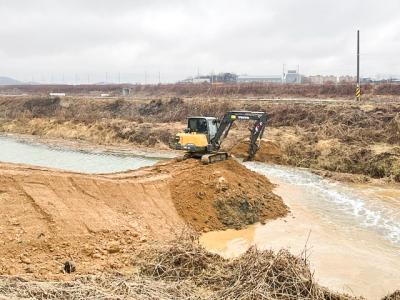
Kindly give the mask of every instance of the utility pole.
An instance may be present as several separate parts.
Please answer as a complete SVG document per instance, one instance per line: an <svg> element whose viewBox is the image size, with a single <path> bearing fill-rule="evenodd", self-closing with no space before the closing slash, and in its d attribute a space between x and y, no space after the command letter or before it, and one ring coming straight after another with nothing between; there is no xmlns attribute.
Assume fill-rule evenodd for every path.
<svg viewBox="0 0 400 300"><path fill-rule="evenodd" d="M360 75L360 33L358 29L357 32L357 82L355 94L357 100L361 100L361 92Z"/></svg>

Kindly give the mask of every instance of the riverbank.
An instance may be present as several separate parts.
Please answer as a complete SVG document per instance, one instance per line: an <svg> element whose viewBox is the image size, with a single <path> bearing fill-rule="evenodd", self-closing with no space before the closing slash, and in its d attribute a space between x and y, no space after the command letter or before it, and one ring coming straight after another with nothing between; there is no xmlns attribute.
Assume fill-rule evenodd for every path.
<svg viewBox="0 0 400 300"><path fill-rule="evenodd" d="M0 137L10 138L31 144L37 144L46 145L51 148L55 147L60 148L86 152L96 152L108 154L123 155L131 155L152 158L156 158L167 159L182 156L182 151L177 151L169 148L165 145L162 147L147 147L126 142L113 143L103 144L92 141L79 139L70 139L37 135L17 133L0 133ZM283 137L290 142L290 138L281 133L285 129L269 129L267 135L262 142L261 147L255 158L255 161L285 165L291 165L283 155L277 136L279 136L279 140L282 141ZM396 181L385 178L376 178L366 175L325 170L320 168L299 166L297 167L308 169L318 175L338 181L350 183L397 184ZM247 146L246 142L241 142L237 145L237 140L242 141L245 137L244 132L233 131L231 135L224 143L223 148L239 158L246 157Z"/></svg>
<svg viewBox="0 0 400 300"><path fill-rule="evenodd" d="M29 134L17 133L0 133L0 137L8 138L14 140L23 142L29 144L44 145L50 148L60 148L66 150L71 150L95 153L93 152L99 152L107 154L130 155L153 158L168 159L176 158L182 154L180 151L175 151L172 149L163 149L144 147L146 146L135 145L128 143L100 144L92 141L77 139L68 139L60 137L55 137L41 136Z"/></svg>
<svg viewBox="0 0 400 300"><path fill-rule="evenodd" d="M296 275L289 272L290 280L301 280L307 277L307 286L312 283L319 295L316 299L328 299L332 292L320 290L318 282L335 290L346 291L354 295L360 294L343 289L343 282L354 284L349 276L363 265L355 264L355 270L350 268L352 260L347 261L349 273L332 275L329 253L330 246L339 253L343 250L339 245L322 239L310 238L310 243L317 242L317 266L314 254L305 261L298 257L279 250L284 246L296 255L301 252L295 246L304 245L305 233L310 225L309 220L314 220L321 230L312 229L319 234L325 233L325 239L331 238L338 233L321 225L323 221L310 213L302 219L298 211L300 206L290 206L293 211L288 218L272 223L267 220L284 216L286 208L271 192L273 185L263 177L229 161L204 167L194 160L182 162L167 162L135 171L104 175L88 175L28 166L0 165L0 201L6 215L0 218L6 223L0 225L1 234L5 237L1 264L4 274L15 274L0 278L0 293L7 290L9 295L36 294L39 290L54 294L66 279L72 286L79 285L79 289L71 290L64 285L65 293L83 292L97 285L92 281L86 286L79 281L89 275L99 283L99 272L107 274L108 278L102 285L113 284L116 271L120 279L132 286L132 293L144 279L150 284L156 284L150 273L141 273L140 269L144 266L165 258L166 253L159 253L157 249L163 244L173 258L183 247L172 246L168 241L182 235L179 229L189 225L199 233L230 228L241 228L258 221L277 225L261 235L268 236L268 249L276 244L276 256L267 251L251 252L238 261L267 259L264 263L284 262L287 271L300 267L302 271ZM196 295L197 299L211 299L217 295L210 284L199 288L197 279L188 276L190 294ZM356 245L348 241L342 246L367 259L371 253L366 245ZM23 286L12 280L16 276L21 276L25 279L50 279L62 282L44 285L31 280ZM184 248L184 251L194 251L196 258L200 253L211 259L205 264L218 265L221 259L217 256L209 256L205 250ZM72 274L64 273L63 266L66 261L74 261L76 271ZM310 190L306 193L293 196L292 201L298 202L307 196ZM315 268L321 268L321 272L317 271L318 277L309 277ZM391 258L390 254L378 260L382 264ZM161 287L168 282L158 281L161 293L167 293ZM285 244L288 236L296 244ZM230 263L229 259L221 268L226 269ZM187 268L185 261L179 260L183 268ZM365 277L364 285L370 285L369 279ZM296 190L285 186L285 192ZM196 261L205 269L204 261ZM339 300L348 298L334 294ZM188 237L191 244L197 237ZM375 259L365 264L371 267ZM362 254L359 247L367 248ZM19 287L11 292L10 286ZM284 201L291 198L284 194ZM180 236L180 243L187 239ZM327 253L320 253L321 246ZM396 274L385 268L396 278ZM193 172L197 175L192 181ZM68 230L62 229L68 224ZM243 231L234 231L239 235ZM148 289L147 284L141 287ZM229 272L223 276L231 276Z"/></svg>
<svg viewBox="0 0 400 300"><path fill-rule="evenodd" d="M221 116L228 110L265 110L268 114L268 125L261 149L256 157L258 161L275 163L318 170L323 174L360 181L367 181L371 178L394 182L400 182L400 104L390 100L357 102L343 101L316 102L311 100L299 102L281 101L236 100L228 101L226 97L202 99L183 98L137 99L100 99L84 97L53 99L28 97L11 100L0 99L0 107L3 113L0 117L0 132L26 134L53 139L85 141L107 147L118 146L154 149L155 151L168 150L175 134L185 128L185 118L190 115ZM239 157L245 155L248 124L237 122L222 145L225 150L229 150ZM356 176L336 176L337 173L350 173Z"/></svg>

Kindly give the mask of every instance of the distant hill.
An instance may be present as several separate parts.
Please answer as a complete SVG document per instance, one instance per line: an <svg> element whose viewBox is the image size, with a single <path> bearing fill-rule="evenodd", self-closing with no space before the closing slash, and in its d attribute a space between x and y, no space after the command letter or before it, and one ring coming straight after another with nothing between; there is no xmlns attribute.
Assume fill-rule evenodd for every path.
<svg viewBox="0 0 400 300"><path fill-rule="evenodd" d="M23 83L15 79L8 77L0 76L0 85L18 85Z"/></svg>

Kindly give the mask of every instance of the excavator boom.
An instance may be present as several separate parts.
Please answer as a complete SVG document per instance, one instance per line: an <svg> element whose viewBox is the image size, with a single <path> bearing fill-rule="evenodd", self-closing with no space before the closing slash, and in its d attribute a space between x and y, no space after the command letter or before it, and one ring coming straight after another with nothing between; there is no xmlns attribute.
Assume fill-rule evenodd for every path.
<svg viewBox="0 0 400 300"><path fill-rule="evenodd" d="M253 159L259 147L256 140L261 140L265 129L267 118L267 114L264 112L242 111L230 111L225 114L222 119L217 132L214 137L211 141L212 148L215 150L219 150L223 140L228 134L231 127L236 120L253 120L255 121L250 131L250 140L247 160Z"/></svg>

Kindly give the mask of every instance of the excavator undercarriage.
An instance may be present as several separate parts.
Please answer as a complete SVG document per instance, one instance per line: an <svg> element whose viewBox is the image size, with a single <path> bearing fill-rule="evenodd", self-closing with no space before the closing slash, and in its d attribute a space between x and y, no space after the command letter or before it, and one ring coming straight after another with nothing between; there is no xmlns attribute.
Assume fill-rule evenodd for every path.
<svg viewBox="0 0 400 300"><path fill-rule="evenodd" d="M201 157L201 161L206 164L224 160L229 157L229 153L220 151L221 143L227 136L231 128L235 121L255 121L250 129L250 141L246 160L252 160L257 151L266 126L267 116L265 112L241 111L230 111L225 114L221 120L213 117L188 117L188 127L181 133L176 134L174 148L178 150L186 150L184 158L193 157Z"/></svg>

